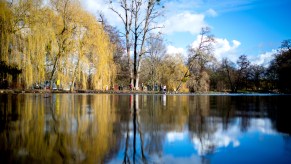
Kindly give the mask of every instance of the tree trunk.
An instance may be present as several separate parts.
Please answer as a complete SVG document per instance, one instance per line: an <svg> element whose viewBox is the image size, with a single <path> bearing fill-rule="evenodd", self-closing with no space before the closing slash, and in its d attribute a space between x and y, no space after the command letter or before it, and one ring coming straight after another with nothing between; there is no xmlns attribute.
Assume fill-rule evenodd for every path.
<svg viewBox="0 0 291 164"><path fill-rule="evenodd" d="M127 56L128 62L127 60L128 64L127 62L128 66L130 75L130 83L133 87L133 72L132 63L130 57L130 50L129 35L129 31L127 31L126 34L126 46Z"/></svg>
<svg viewBox="0 0 291 164"><path fill-rule="evenodd" d="M71 82L70 88L70 92L73 92L74 90L74 84L75 82L77 69L79 65L79 58L78 60L73 73L73 78Z"/></svg>
<svg viewBox="0 0 291 164"><path fill-rule="evenodd" d="M135 82L137 82L135 84L136 90L139 90L139 84L140 72L141 66L140 68L141 64L141 61L139 56L139 58L137 64L136 80Z"/></svg>
<svg viewBox="0 0 291 164"><path fill-rule="evenodd" d="M50 89L52 89L53 85L53 77L56 71L59 58L60 54L60 51L56 57L53 67L53 68L50 79L49 78L50 84Z"/></svg>

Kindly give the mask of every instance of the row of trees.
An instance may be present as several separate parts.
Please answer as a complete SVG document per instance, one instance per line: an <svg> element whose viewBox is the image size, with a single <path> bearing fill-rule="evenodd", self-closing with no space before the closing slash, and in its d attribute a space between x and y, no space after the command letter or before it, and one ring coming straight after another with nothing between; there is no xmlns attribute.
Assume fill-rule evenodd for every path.
<svg viewBox="0 0 291 164"><path fill-rule="evenodd" d="M260 65L252 64L248 59L246 55L241 55L235 64L227 59L223 59L218 68L211 72L211 85L212 89L222 90L223 89L229 90L232 92L238 92L236 91L241 90L264 91L262 92L271 91L290 93L291 91L291 84L290 86L291 79L288 74L291 70L291 40L283 40L281 46L276 54L274 54L274 59L270 62L269 66L265 67Z"/></svg>
<svg viewBox="0 0 291 164"><path fill-rule="evenodd" d="M206 92L212 90L238 92L238 90L254 90L259 91L279 90L285 92L290 92L290 79L286 73L290 68L290 54L290 40L283 41L282 46L272 62L269 68L253 64L249 61L247 55L244 54L240 56L236 63L231 62L228 58L224 58L220 63L214 56L214 49L213 45L215 39L208 27L201 28L200 36L200 42L194 46L189 46L188 51L188 56L186 62L182 59L182 54L166 54L166 50L163 39L160 33L156 34L151 33L153 29L162 28L157 26L155 21L162 15L163 7L161 0L110 0L110 9L119 16L123 23L124 30L123 30L126 49L128 62L126 63L130 76L130 82L138 89L139 85L139 81L153 87L156 84L160 84L167 85L169 90L174 91ZM130 54L133 48L133 61Z"/></svg>
<svg viewBox="0 0 291 164"><path fill-rule="evenodd" d="M121 19L123 29L119 31L116 27L110 26L102 12L97 18L83 9L77 0L46 1L38 0L7 1L1 0L0 12L1 44L0 50L1 54L0 59L5 65L12 66L21 71L14 75L1 71L1 81L6 80L14 87L28 89L35 83L39 83L48 80L52 86L54 81L60 81L63 86L71 89L89 89L100 90L111 86L132 84L137 91L142 83L152 89L155 85L166 85L168 90L174 91L206 92L211 90L236 92L240 90L279 90L285 92L290 92L290 79L287 74L290 69L290 40L283 41L282 46L268 68L253 64L249 61L247 55L241 55L235 64L226 58L219 62L215 57L213 44L216 40L208 27L202 28L199 37L201 41L194 46L189 46L187 59L185 60L182 54L167 54L166 47L162 34L157 32L160 27L157 22L161 17L164 6L160 0L119 0L109 1L109 8Z"/></svg>

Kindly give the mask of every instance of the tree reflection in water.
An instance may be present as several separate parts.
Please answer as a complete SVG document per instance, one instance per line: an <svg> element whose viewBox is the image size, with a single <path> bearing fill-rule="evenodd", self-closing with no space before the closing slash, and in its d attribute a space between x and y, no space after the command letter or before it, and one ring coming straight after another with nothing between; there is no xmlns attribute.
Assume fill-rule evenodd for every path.
<svg viewBox="0 0 291 164"><path fill-rule="evenodd" d="M139 110L139 96L137 95L130 95L130 110L132 113L132 118L133 136L133 144L132 148L133 150L132 159L132 163L140 163L140 161L146 163L146 158L144 152L144 143L142 130L140 125ZM129 146L130 134L129 136L130 131L128 127L130 126L127 124L126 140L124 157L123 159L123 163L131 163L131 159L129 154L130 144ZM139 135L140 144L140 148L141 158L137 153L137 135Z"/></svg>
<svg viewBox="0 0 291 164"><path fill-rule="evenodd" d="M14 95L0 94L0 141L0 159L5 163L41 163L45 161L49 163L176 163L206 163L213 162L211 155L217 155L217 151L222 149L235 148L239 149L242 143L239 138L254 132L262 135L275 134L280 135L285 134L282 141L285 145L284 151L288 154L290 147L290 110L285 109L291 97L261 96L228 96L188 95L140 95L136 94L128 95L111 95L107 94L93 95L71 94L54 94L48 98L44 98L42 94L22 94Z"/></svg>
<svg viewBox="0 0 291 164"><path fill-rule="evenodd" d="M32 94L24 95L21 94L17 95L8 95L8 100L0 103L4 108L0 111L8 114L1 114L2 121L9 125L1 130L0 138L1 140L1 158L8 163L25 162L29 161L33 163L46 161L48 163L102 163L109 152L115 145L117 137L113 135L113 123L115 118L114 114L111 110L110 101L108 96L65 95L53 94L50 98L45 98L40 94ZM14 111L17 111L18 119L14 120L7 120ZM2 156L4 152L9 154L6 156Z"/></svg>

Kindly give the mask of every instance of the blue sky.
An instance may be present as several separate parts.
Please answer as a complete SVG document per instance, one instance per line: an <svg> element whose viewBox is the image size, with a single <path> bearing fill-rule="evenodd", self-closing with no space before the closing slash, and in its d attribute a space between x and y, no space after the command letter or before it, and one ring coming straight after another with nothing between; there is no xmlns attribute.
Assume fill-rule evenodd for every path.
<svg viewBox="0 0 291 164"><path fill-rule="evenodd" d="M235 62L241 54L247 55L252 63L261 64L267 64L270 59L272 59L272 55L279 47L282 41L286 39L291 39L291 0L162 0L165 7L164 17L158 22L166 27L161 30L165 37L169 53L183 53L185 56L187 52L187 46L195 46L195 42L198 38L200 27L209 26L217 41L215 45L216 50L215 55L219 60L225 56ZM106 4L106 0L83 0L83 6L94 14L98 11L102 11L112 25L119 26L121 23L117 16L109 10Z"/></svg>

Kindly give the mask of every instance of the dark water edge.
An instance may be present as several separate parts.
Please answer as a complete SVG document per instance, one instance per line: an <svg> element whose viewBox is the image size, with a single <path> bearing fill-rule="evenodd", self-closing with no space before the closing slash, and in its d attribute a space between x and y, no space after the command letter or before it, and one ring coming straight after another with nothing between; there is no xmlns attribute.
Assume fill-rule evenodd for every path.
<svg viewBox="0 0 291 164"><path fill-rule="evenodd" d="M291 126L290 95L272 94L174 94L62 94L51 94L47 98L43 92L35 94L0 94L0 161L7 163L145 163L291 163Z"/></svg>

